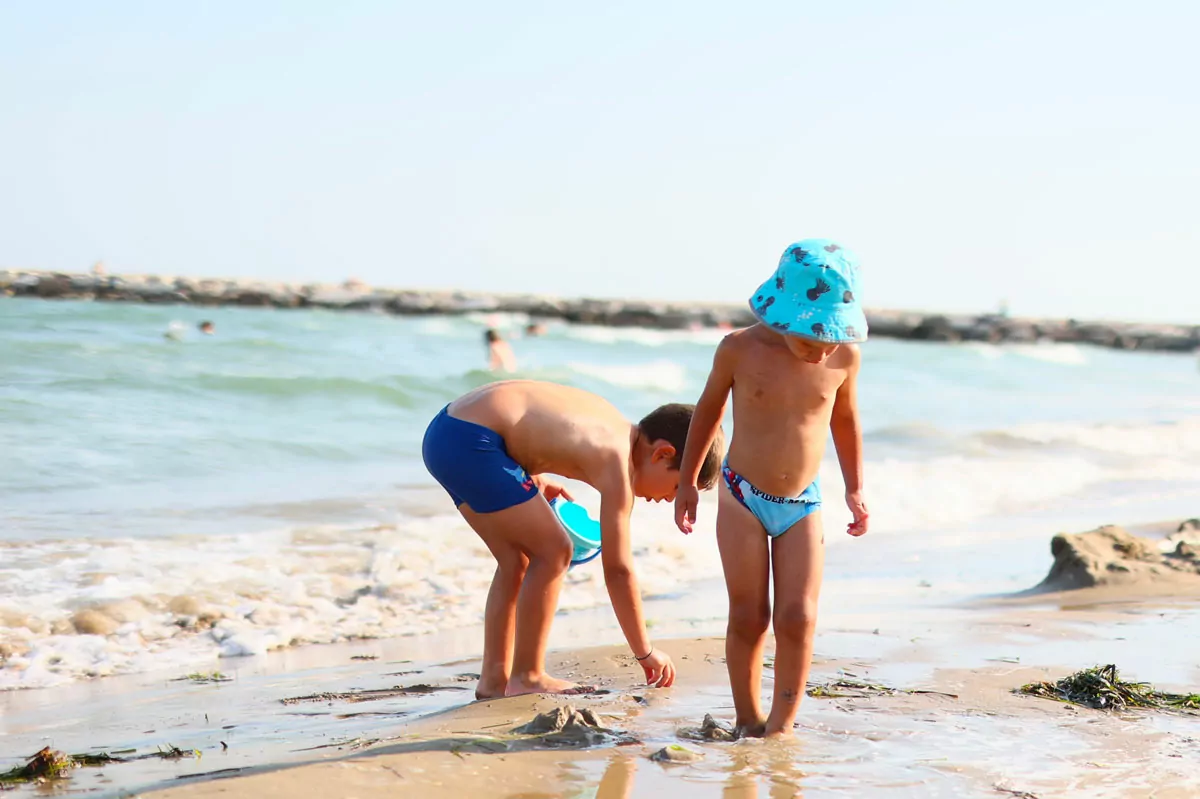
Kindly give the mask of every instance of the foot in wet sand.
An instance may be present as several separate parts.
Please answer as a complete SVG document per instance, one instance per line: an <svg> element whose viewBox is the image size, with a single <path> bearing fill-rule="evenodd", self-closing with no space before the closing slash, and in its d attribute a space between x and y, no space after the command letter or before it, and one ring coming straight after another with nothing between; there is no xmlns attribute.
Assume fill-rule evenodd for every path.
<svg viewBox="0 0 1200 799"><path fill-rule="evenodd" d="M499 698L506 696L507 680L500 681L492 680L486 680L481 679L477 686L475 693L476 700L483 700Z"/></svg>
<svg viewBox="0 0 1200 799"><path fill-rule="evenodd" d="M770 720L764 725L761 737L774 740L787 739L794 737L793 731L795 724L791 720L781 725L777 723L771 723Z"/></svg>
<svg viewBox="0 0 1200 799"><path fill-rule="evenodd" d="M755 722L757 723L745 724L739 724L734 727L734 735L736 739L747 738L761 738L765 736L766 726L765 721Z"/></svg>
<svg viewBox="0 0 1200 799"><path fill-rule="evenodd" d="M591 693L596 690L595 686L586 686L552 677L544 674L537 677L527 678L510 677L505 692L506 697L536 693L544 693L564 695L575 695Z"/></svg>
<svg viewBox="0 0 1200 799"><path fill-rule="evenodd" d="M506 689L509 682L508 668L494 667L489 668L486 664L481 670L480 678L475 691L475 699L480 700L503 698L506 694Z"/></svg>

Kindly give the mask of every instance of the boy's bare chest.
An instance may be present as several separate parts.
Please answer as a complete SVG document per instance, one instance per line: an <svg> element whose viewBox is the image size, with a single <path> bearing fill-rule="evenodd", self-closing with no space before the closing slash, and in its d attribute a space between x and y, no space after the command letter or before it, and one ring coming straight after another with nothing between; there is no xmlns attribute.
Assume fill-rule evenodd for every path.
<svg viewBox="0 0 1200 799"><path fill-rule="evenodd" d="M787 352L782 357L769 350L744 359L735 372L733 391L736 405L760 410L785 409L792 413L818 410L832 403L841 380L841 371L828 369L824 364L810 364L799 360Z"/></svg>

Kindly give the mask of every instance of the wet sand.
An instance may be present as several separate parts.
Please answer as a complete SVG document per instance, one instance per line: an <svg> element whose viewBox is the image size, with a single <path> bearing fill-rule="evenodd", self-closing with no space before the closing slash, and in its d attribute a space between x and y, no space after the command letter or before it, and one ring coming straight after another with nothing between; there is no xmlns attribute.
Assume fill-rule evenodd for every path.
<svg viewBox="0 0 1200 799"><path fill-rule="evenodd" d="M555 672L598 683L610 693L567 700L545 696L471 702L478 629L437 640L400 639L294 650L218 683L98 681L109 700L58 695L57 713L75 698L87 709L87 718L47 724L48 707L32 704L42 692L8 695L4 714L5 756L50 745L72 752L135 745L141 753L168 744L200 750L201 757L119 763L73 771L68 787L94 796L217 797L544 797L618 799L641 797L988 796L1193 796L1200 792L1200 717L1141 712L1110 714L1014 694L1012 689L1032 680L1054 679L1095 663L1118 662L1127 678L1152 680L1168 691L1200 686L1197 644L1180 634L1200 622L1200 606L1185 600L1073 606L1024 600L910 608L890 617L861 617L831 609L818 636L812 685L845 681L903 689L898 693L831 685L832 697L806 697L793 742L704 742L686 737L708 713L728 724L733 716L719 636L680 636L686 624L670 623L657 640L679 665L680 680L672 690L647 689L637 683L640 671L622 646L585 647L603 614L571 614L556 625L573 631L571 648L552 654ZM511 732L539 713L567 703L597 712L603 725L622 734L581 749ZM659 764L648 756L675 745L701 755L691 764ZM37 796L36 788L20 788L10 796ZM386 695L363 693L396 687L410 689Z"/></svg>
<svg viewBox="0 0 1200 799"><path fill-rule="evenodd" d="M396 727L387 738L363 752L341 752L323 762L173 787L150 795L164 799L200 799L208 797L372 796L471 797L664 797L923 796L1194 796L1200 789L1200 754L1195 737L1200 717L1137 713L1108 714L1013 694L1011 688L1030 681L1059 677L1062 670L999 664L969 671L936 669L917 684L902 687L922 693L894 693L834 686L835 698L806 698L795 741L704 742L688 737L707 712L727 720L731 716L720 638L669 641L680 667L680 688L650 691L630 685L630 657L619 647L600 647L555 657L559 671L597 677L614 693L567 700L543 696L477 702ZM511 732L540 713L565 704L593 709L604 726L619 732L590 747ZM812 682L874 683L876 664L819 657ZM658 750L679 745L698 757L692 763L664 764L649 759Z"/></svg>
<svg viewBox="0 0 1200 799"><path fill-rule="evenodd" d="M734 717L723 660L724 592L720 581L695 584L686 594L648 598L652 637L675 658L681 678L670 690L646 689L624 646L594 646L622 640L608 607L560 612L551 638L554 673L600 684L611 693L567 700L541 697L472 702L482 629L464 628L433 635L298 648L213 663L229 681L204 682L164 673L108 678L54 689L0 694L0 772L46 745L71 753L134 749L133 757L176 746L186 755L78 769L57 788L94 796L229 797L470 796L542 798L877 796L1171 797L1200 795L1200 717L1147 713L1110 714L1014 694L1011 689L1099 664L1117 663L1126 679L1150 681L1164 691L1189 692L1200 688L1200 602L1185 596L1150 596L1133 588L1026 594L1049 566L1045 536L998 542L981 539L924 540L919 559L911 543L881 538L872 550L832 545L828 559L844 577L825 583L811 683L846 681L937 693L896 693L832 687L833 697L805 698L794 742L703 742L685 737L709 713L726 724ZM512 734L513 728L565 702L600 713L603 725L622 733L580 750ZM648 756L676 744L702 756L690 764L659 764ZM27 785L4 795L22 799L42 795L45 789ZM1035 549L1043 563L1024 568Z"/></svg>

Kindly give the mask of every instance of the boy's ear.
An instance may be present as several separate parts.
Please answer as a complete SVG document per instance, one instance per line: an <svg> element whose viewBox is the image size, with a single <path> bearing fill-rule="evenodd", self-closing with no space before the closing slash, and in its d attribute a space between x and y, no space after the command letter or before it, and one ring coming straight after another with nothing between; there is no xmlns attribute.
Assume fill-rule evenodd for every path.
<svg viewBox="0 0 1200 799"><path fill-rule="evenodd" d="M676 448L668 442L661 439L654 443L651 458L651 463L655 463L663 460L672 461L676 455Z"/></svg>

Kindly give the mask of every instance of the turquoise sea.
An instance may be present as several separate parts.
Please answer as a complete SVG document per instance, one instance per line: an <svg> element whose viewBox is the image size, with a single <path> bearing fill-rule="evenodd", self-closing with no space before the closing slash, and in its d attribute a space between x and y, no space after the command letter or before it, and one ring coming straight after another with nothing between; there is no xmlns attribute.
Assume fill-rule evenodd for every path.
<svg viewBox="0 0 1200 799"><path fill-rule="evenodd" d="M482 331L495 325L512 341L522 377L559 381L604 394L633 420L662 401L696 401L721 331L672 332L549 324L543 336L525 337L523 317L490 315L404 318L373 314L0 299L0 654L0 689L43 687L92 676L211 664L217 659L302 644L422 633L478 622L491 569L487 554L422 468L418 449L426 422L453 397L497 377L487 371ZM1111 521L1130 523L1200 513L1200 376L1194 356L1124 352L1065 345L928 344L879 339L866 343L861 388L872 533L897 552L950 551L977 536L1040 535ZM669 508L646 506L634 513L639 568L646 592L664 596L720 574L712 538L683 539L672 527ZM605 601L598 569L572 571L563 606L582 607ZM1047 563L1019 559L977 577L980 590L1003 579L1037 582ZM823 469L829 531L836 532L847 520L832 451ZM85 608L100 608L113 625L106 635L81 634L70 621ZM906 576L903 557L869 566L881 581ZM216 323L212 337L196 330L202 318ZM956 580L977 582L958 565ZM830 581L864 577L833 572ZM700 527L713 522L709 503Z"/></svg>

